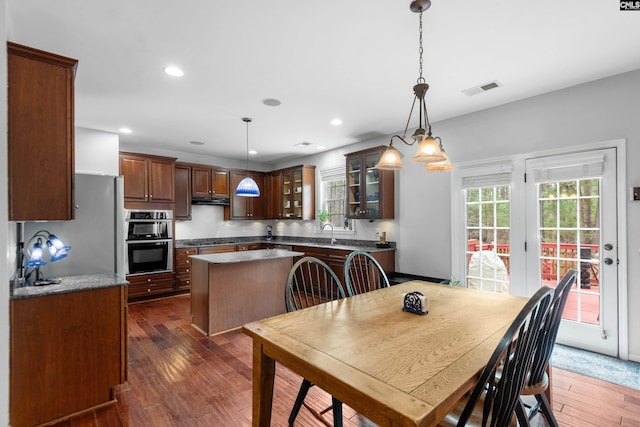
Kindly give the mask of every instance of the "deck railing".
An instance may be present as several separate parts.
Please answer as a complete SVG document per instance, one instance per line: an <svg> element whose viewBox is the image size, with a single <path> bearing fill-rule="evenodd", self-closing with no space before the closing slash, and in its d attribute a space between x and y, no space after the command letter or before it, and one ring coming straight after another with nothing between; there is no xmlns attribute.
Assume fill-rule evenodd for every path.
<svg viewBox="0 0 640 427"><path fill-rule="evenodd" d="M586 285L592 284L595 285L599 284L599 245L590 245L586 244L580 245L580 249L577 244L564 244L542 243L540 256L541 258L541 278L544 280L558 280L569 270L573 268L578 269L581 273L581 284ZM468 242L468 261L470 261L473 252L484 251L494 251L503 262L508 272L510 272L510 265L509 244L504 245L489 243L480 244L477 239L470 239Z"/></svg>

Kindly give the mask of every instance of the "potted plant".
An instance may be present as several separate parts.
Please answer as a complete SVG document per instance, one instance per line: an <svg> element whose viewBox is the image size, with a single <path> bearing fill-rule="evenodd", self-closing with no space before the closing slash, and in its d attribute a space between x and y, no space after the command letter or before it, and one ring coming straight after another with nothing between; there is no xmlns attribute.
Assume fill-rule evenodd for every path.
<svg viewBox="0 0 640 427"><path fill-rule="evenodd" d="M329 212L326 210L319 210L317 216L318 219L321 224L325 223L329 221Z"/></svg>
<svg viewBox="0 0 640 427"><path fill-rule="evenodd" d="M452 275L451 278L447 280L440 282L441 284L445 284L451 286L462 286L459 280L455 279Z"/></svg>

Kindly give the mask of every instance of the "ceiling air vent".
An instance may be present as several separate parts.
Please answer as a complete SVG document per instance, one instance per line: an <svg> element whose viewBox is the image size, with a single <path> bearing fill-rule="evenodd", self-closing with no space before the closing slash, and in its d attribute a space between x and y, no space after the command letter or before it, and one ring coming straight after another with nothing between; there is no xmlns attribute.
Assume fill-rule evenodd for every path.
<svg viewBox="0 0 640 427"><path fill-rule="evenodd" d="M307 147L313 144L310 142L301 142L297 144L294 145L297 147Z"/></svg>
<svg viewBox="0 0 640 427"><path fill-rule="evenodd" d="M503 86L497 81L493 81L478 86L467 89L462 91L465 95L470 96L476 95L487 91L498 87Z"/></svg>

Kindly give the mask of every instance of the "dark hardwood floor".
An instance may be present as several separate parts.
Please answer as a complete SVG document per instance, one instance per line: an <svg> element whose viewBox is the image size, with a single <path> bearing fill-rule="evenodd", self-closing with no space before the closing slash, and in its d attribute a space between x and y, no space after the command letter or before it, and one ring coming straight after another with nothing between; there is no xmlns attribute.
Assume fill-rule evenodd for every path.
<svg viewBox="0 0 640 427"><path fill-rule="evenodd" d="M190 326L189 295L175 297L130 305L128 313L129 346L128 381L116 389L117 404L80 415L58 424L63 427L176 426L203 426L246 427L251 425L251 340L238 330L212 337L204 337ZM554 368L554 410L561 426L573 427L640 426L640 392ZM300 377L278 364L275 387L272 426L284 427L301 381ZM330 397L317 387L313 387L306 400L318 411L330 405ZM296 426L324 426L304 407L296 419ZM352 410L344 406L345 427L357 426L357 418ZM537 416L533 426L547 426L542 417ZM331 411L324 415L330 423Z"/></svg>

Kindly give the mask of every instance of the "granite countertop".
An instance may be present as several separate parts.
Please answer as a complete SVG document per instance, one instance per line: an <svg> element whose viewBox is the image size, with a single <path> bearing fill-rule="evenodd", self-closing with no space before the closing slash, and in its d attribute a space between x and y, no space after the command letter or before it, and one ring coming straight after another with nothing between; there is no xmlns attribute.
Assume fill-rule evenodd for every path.
<svg viewBox="0 0 640 427"><path fill-rule="evenodd" d="M247 262L268 259L290 258L296 256L304 256L304 253L279 249L263 249L261 250L243 251L201 255L192 255L190 258L207 262L213 264L225 264Z"/></svg>
<svg viewBox="0 0 640 427"><path fill-rule="evenodd" d="M97 273L93 274L89 274L66 276L59 277L62 281L58 284L35 286L12 287L10 298L11 300L66 293L116 286L128 285L129 282L123 276L113 273Z"/></svg>
<svg viewBox="0 0 640 427"><path fill-rule="evenodd" d="M176 248L184 248L204 246L228 245L262 243L269 243L275 245L300 246L352 251L359 250L364 250L369 252L388 251L396 249L395 242L389 242L389 247L378 248L375 241L339 239L337 244L331 245L326 238L307 238L285 237L277 237L270 241L266 240L266 237L241 237L239 238L216 238L194 239L176 240L175 243Z"/></svg>

